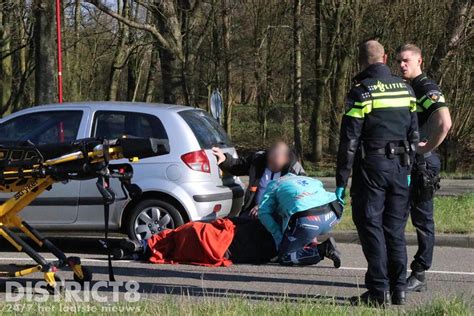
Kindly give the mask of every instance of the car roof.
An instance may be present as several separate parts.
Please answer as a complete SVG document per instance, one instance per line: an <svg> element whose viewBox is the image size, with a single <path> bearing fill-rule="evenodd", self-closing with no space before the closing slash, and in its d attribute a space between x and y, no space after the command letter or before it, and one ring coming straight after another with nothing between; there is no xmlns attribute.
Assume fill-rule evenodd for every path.
<svg viewBox="0 0 474 316"><path fill-rule="evenodd" d="M170 104L154 103L137 102L105 101L92 101L90 102L67 102L60 104L53 104L36 106L28 109L25 109L26 111L34 109L35 110L61 110L68 107L77 107L88 108L93 111L104 110L119 110L123 111L128 110L136 110L145 112L152 111L181 112L179 111L195 109L192 107L187 106Z"/></svg>

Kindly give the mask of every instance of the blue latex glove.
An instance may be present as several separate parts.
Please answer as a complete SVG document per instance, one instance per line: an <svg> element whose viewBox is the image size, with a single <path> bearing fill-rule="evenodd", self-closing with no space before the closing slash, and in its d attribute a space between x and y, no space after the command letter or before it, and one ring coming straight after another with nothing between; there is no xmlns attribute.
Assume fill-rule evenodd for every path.
<svg viewBox="0 0 474 316"><path fill-rule="evenodd" d="M345 205L345 200L344 202L345 194L345 188L343 187L337 187L335 193L337 200L343 205Z"/></svg>
<svg viewBox="0 0 474 316"><path fill-rule="evenodd" d="M408 186L410 186L411 182L411 175L408 175L407 178Z"/></svg>

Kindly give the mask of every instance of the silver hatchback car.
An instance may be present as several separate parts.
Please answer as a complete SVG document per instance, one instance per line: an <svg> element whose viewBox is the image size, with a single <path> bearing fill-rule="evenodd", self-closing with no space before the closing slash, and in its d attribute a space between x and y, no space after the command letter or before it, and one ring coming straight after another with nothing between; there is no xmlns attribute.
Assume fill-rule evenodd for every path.
<svg viewBox="0 0 474 316"><path fill-rule="evenodd" d="M111 230L125 233L132 239L145 239L165 228L173 228L189 221L213 219L231 214L238 214L242 205L244 191L239 178L222 173L218 167L216 159L210 151L214 145L236 157L236 151L221 126L204 111L189 107L173 105L118 102L88 102L84 103L67 103L35 107L17 112L0 120L0 141L30 141L36 144L66 142L89 137L117 138L126 135L140 137L151 137L169 140L170 151L167 155L144 159L134 164L134 181L143 191L141 198L134 202L126 198L121 189L119 181L112 181L111 185L117 195L116 202L112 205L109 225ZM56 230L101 231L104 226L103 204L94 180L82 181L70 181L65 184L58 184L37 199L19 215L35 227L45 230ZM0 200L5 201L10 195L1 193Z"/></svg>

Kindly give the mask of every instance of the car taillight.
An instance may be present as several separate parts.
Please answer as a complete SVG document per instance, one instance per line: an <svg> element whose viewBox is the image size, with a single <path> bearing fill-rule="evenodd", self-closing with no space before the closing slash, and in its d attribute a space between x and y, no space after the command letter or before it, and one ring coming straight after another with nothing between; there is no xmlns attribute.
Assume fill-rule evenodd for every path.
<svg viewBox="0 0 474 316"><path fill-rule="evenodd" d="M196 151L187 153L181 156L181 158L186 165L191 169L197 171L208 173L210 173L210 165L209 160L205 151L203 150L199 150L201 151Z"/></svg>

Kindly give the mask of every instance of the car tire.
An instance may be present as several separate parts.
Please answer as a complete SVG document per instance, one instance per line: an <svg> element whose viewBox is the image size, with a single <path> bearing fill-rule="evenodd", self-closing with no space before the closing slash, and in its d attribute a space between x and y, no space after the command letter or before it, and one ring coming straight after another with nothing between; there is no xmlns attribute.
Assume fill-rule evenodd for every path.
<svg viewBox="0 0 474 316"><path fill-rule="evenodd" d="M131 210L124 225L125 231L131 240L141 240L150 238L154 234L158 233L166 229L174 229L184 224L183 218L182 216L175 206L167 202L156 199L147 199L136 204Z"/></svg>

